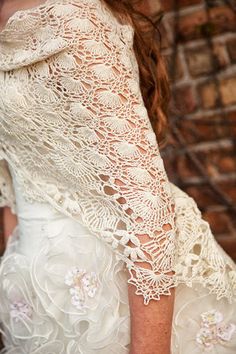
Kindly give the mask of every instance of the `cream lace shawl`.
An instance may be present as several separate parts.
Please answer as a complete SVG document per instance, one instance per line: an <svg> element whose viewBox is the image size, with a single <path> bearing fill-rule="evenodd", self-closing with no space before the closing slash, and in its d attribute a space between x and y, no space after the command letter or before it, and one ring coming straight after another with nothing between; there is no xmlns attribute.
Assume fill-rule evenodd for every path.
<svg viewBox="0 0 236 354"><path fill-rule="evenodd" d="M196 237L188 247L183 248L187 237L182 231L177 238L175 218L176 211L174 194L176 190L168 181L158 147L140 91L138 67L133 49L133 30L130 25L120 23L110 12L103 2L98 0L47 0L44 4L31 9L17 12L11 17L0 35L0 136L2 204L11 206L14 212L14 197L7 168L6 161L15 169L22 186L22 191L28 200L47 201L57 209L87 226L93 235L103 239L126 264L129 276L128 282L136 286L136 294L143 295L145 305L152 299L158 300L162 294L169 295L170 289L182 281L198 281L212 288L212 281L203 280L203 259L194 274L192 260L190 256L202 233L200 226L203 222L196 208L195 213L196 221L192 220L192 211L190 224ZM209 266L209 274L221 276L222 269L226 270L226 263L216 249L217 261L215 267ZM235 290L225 288L223 284L216 286L214 292L231 298ZM181 210L181 195L178 210ZM214 242L211 237L210 249Z"/></svg>

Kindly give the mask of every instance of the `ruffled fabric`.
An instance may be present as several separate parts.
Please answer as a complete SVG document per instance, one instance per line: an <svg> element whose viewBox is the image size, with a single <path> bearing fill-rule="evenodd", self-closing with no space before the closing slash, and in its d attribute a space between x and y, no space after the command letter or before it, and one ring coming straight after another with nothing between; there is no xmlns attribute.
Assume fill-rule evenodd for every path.
<svg viewBox="0 0 236 354"><path fill-rule="evenodd" d="M109 247L90 233L87 228L68 217L58 212L47 203L27 201L22 194L20 184L11 168L16 199L18 223L8 241L5 253L1 259L0 270L0 329L2 333L5 347L2 353L34 354L63 353L75 354L80 353L128 353L130 337L129 332L129 310L127 286L127 273L123 262L117 259Z"/></svg>
<svg viewBox="0 0 236 354"><path fill-rule="evenodd" d="M202 285L196 284L191 287L181 284L176 289L176 298L174 310L172 337L172 349L171 353L178 354L204 354L208 353L215 354L234 354L236 351L236 310L235 305L229 305L229 302L224 298L217 300L215 295L210 295Z"/></svg>
<svg viewBox="0 0 236 354"><path fill-rule="evenodd" d="M118 259L108 246L91 234L88 229L72 219L58 212L46 203L26 201L21 192L21 187L18 182L15 187L19 223L10 237L0 265L0 323L5 347L0 353L29 354L47 353L92 354L128 354L130 342L130 313L127 289L127 272L124 262ZM194 201L172 184L172 190L176 200L178 224L176 259L176 273L180 282L175 291L175 298L171 347L171 354L207 353L218 354L234 354L236 347L235 264L217 244L207 223L202 219Z"/></svg>
<svg viewBox="0 0 236 354"><path fill-rule="evenodd" d="M70 219L63 222L55 235L48 234L46 230L44 241L39 251L30 258L19 252L19 226L15 229L10 239L0 267L0 292L1 296L0 311L1 327L5 348L1 353L33 354L64 353L76 354L81 353L128 353L129 335L129 315L127 297L127 276L124 270L124 264L120 261L116 261L114 255L101 242L85 232L84 234L78 234L74 224Z"/></svg>
<svg viewBox="0 0 236 354"><path fill-rule="evenodd" d="M176 222L177 230L176 237L175 260L175 265L174 269L178 284L185 284L191 287L196 284L200 284L208 290L212 294L216 295L217 300L225 298L235 306L236 298L236 267L235 263L232 259L217 242L211 230L209 223L204 220L199 209L194 199L189 196L175 185L171 184L172 191L176 206Z"/></svg>

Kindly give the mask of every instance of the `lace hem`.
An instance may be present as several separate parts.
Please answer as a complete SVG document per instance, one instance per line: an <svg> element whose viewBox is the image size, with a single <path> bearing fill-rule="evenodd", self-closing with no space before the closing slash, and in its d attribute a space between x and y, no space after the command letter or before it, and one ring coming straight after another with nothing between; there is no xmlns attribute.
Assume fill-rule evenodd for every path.
<svg viewBox="0 0 236 354"><path fill-rule="evenodd" d="M209 293L215 294L218 300L222 298L227 298L231 303L236 301L236 266L234 262L219 245L215 239L212 233L208 222L203 219L200 211L194 199L189 196L177 187L172 184L172 190L176 205L177 234L176 239L175 265L174 269L176 279L179 284L185 284L190 287L198 283L209 290Z"/></svg>

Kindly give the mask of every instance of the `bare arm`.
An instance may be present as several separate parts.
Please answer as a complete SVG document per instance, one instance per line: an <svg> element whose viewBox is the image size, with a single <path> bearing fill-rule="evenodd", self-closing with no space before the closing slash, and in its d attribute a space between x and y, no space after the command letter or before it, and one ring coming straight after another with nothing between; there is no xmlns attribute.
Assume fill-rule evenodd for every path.
<svg viewBox="0 0 236 354"><path fill-rule="evenodd" d="M130 354L170 354L171 335L174 297L175 291L173 287L171 290L172 295L168 296L162 295L160 301L151 300L148 306L144 305L142 297L135 294L135 288L132 284L128 286L131 321L131 341Z"/></svg>
<svg viewBox="0 0 236 354"><path fill-rule="evenodd" d="M142 296L137 296L135 293L136 288L129 284L128 287L129 304L130 308L131 324L131 341L130 354L171 354L171 336L173 312L175 295L175 288L170 289L171 295L162 295L158 301L152 300L149 302L148 306L144 305ZM146 268L148 267L146 263L141 263L142 267ZM170 230L168 225L165 226L166 231ZM145 237L149 237L146 234Z"/></svg>
<svg viewBox="0 0 236 354"><path fill-rule="evenodd" d="M171 336L173 312L175 296L175 288L170 289L171 295L166 296L162 295L158 301L152 300L149 302L148 306L144 305L142 296L135 295L136 287L128 283L128 297L129 297L131 336L130 354L171 354ZM141 267L148 268L148 264L143 262L139 264ZM141 235L145 242L148 240L148 235ZM170 226L166 225L164 227L165 231L170 230ZM128 245L132 247L132 242ZM122 198L121 202L125 202ZM127 213L131 214L131 210ZM118 181L117 184L121 185Z"/></svg>
<svg viewBox="0 0 236 354"><path fill-rule="evenodd" d="M0 157L0 208L2 208L3 225L3 231L4 243L6 244L8 238L10 234L11 234L17 223L17 217L15 213L15 196L12 181L11 175L9 169L8 162L4 159Z"/></svg>
<svg viewBox="0 0 236 354"><path fill-rule="evenodd" d="M10 207L4 207L3 210L3 232L5 245L7 242L7 240L10 235L14 229L17 224L17 216L11 212L11 211Z"/></svg>

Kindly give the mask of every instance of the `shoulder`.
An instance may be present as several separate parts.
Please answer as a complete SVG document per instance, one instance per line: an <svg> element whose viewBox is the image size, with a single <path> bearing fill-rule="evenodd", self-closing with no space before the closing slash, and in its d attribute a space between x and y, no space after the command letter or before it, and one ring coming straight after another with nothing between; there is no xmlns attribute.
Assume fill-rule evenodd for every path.
<svg viewBox="0 0 236 354"><path fill-rule="evenodd" d="M49 22L53 23L56 19L61 28L66 25L66 27L71 26L77 29L82 29L86 30L89 22L91 28L93 24L95 26L102 25L105 27L118 24L118 21L109 9L104 1L100 0L61 0L61 1L54 3L50 11Z"/></svg>
<svg viewBox="0 0 236 354"><path fill-rule="evenodd" d="M113 36L118 35L125 29L125 31L130 33L132 38L133 27L129 24L121 23L118 19L103 0L65 0L60 3L53 9L54 13L62 16L62 21L64 30L72 31L76 35L80 35L84 33L94 32L100 32L101 36L104 36L104 33L108 35L112 31Z"/></svg>
<svg viewBox="0 0 236 354"><path fill-rule="evenodd" d="M53 10L55 14L62 16L60 24L61 30L61 34L72 44L74 43L76 47L79 39L80 43L87 41L89 47L91 43L92 47L100 45L106 45L108 50L112 48L112 50L121 48L122 49L126 48L131 49L133 48L134 29L129 23L121 23L108 7L104 1L100 0L68 0L65 2L57 5Z"/></svg>

